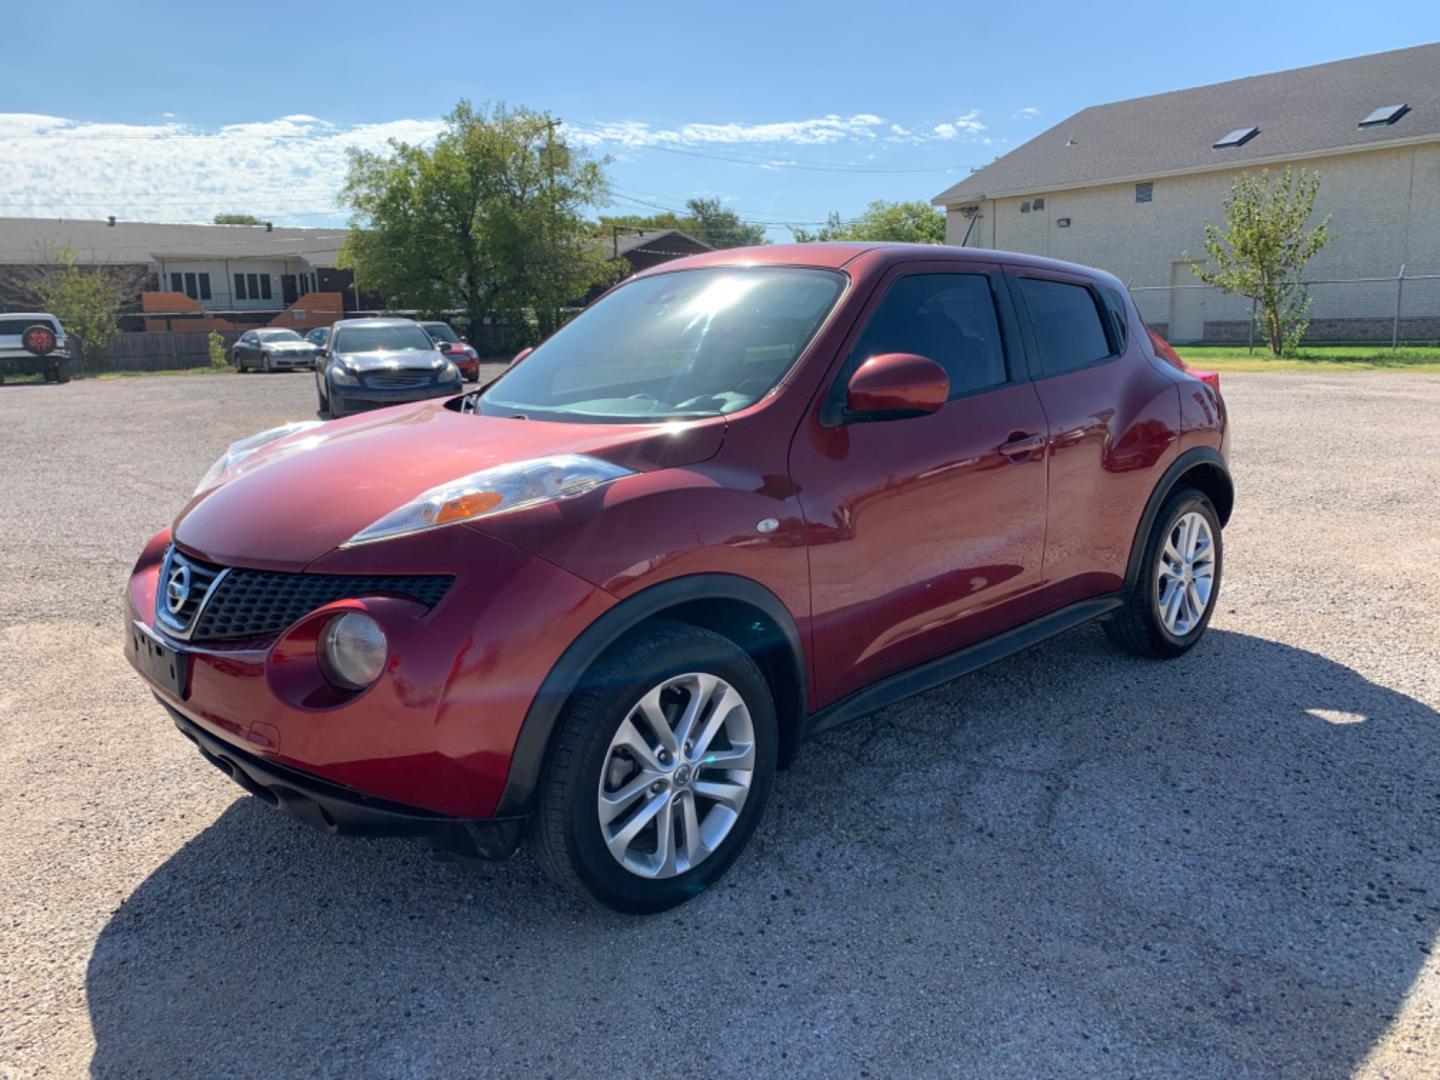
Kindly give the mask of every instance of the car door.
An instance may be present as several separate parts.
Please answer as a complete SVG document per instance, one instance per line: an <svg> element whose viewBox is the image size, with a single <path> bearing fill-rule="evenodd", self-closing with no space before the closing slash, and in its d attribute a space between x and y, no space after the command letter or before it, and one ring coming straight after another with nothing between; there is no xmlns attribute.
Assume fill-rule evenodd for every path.
<svg viewBox="0 0 1440 1080"><path fill-rule="evenodd" d="M829 387L807 415L791 448L790 470L806 520L811 574L815 707L821 707L888 675L962 648L1024 621L1034 612L1042 565L1047 481L1044 415L1024 364L1013 307L998 267L987 264L923 263L892 270L873 295L843 348ZM949 400L934 414L897 420L844 422L844 390L850 376L865 359L892 351L926 355L946 369L951 384Z"/></svg>
<svg viewBox="0 0 1440 1080"><path fill-rule="evenodd" d="M236 355L238 363L251 364L255 359L253 347L256 337L253 331L242 334L236 344Z"/></svg>
<svg viewBox="0 0 1440 1080"><path fill-rule="evenodd" d="M1176 397L1172 381L1154 370L1137 339L1131 340L1124 301L1114 289L1088 277L1044 269L1011 266L1006 272L1032 358L1033 382L1050 426L1049 491L1041 612L1055 610L1080 600L1121 590L1138 521L1154 485L1157 468L1175 454Z"/></svg>

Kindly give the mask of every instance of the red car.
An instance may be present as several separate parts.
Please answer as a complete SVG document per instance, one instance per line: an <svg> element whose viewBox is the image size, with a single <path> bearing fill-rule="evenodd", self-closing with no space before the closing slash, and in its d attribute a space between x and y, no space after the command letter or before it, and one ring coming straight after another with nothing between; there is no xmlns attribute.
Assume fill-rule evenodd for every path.
<svg viewBox="0 0 1440 1080"><path fill-rule="evenodd" d="M229 448L173 523L147 543L128 586L126 652L184 734L241 786L298 818L332 832L421 836L469 853L503 857L527 834L553 878L620 910L656 912L696 895L726 871L755 829L776 775L808 737L1098 617L1121 647L1144 657L1176 657L1197 644L1215 607L1222 566L1221 530L1232 510L1225 403L1216 391L1153 356L1140 316L1121 283L1106 273L1032 257L945 247L821 243L714 252L658 266L616 287L482 391L263 433Z"/></svg>
<svg viewBox="0 0 1440 1080"><path fill-rule="evenodd" d="M1195 369L1188 365L1163 336L1147 326L1146 330L1153 349L1157 356L1178 369L1211 386L1218 393L1220 389L1220 377L1218 372Z"/></svg>
<svg viewBox="0 0 1440 1080"><path fill-rule="evenodd" d="M454 363L465 380L471 382L478 382L480 373L479 357L477 351L447 323L438 321L424 321L420 323L439 351Z"/></svg>

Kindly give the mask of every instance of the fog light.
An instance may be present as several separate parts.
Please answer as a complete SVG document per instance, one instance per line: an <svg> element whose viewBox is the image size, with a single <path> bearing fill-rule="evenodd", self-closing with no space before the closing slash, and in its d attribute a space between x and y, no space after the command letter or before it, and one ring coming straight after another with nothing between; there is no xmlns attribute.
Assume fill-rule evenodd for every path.
<svg viewBox="0 0 1440 1080"><path fill-rule="evenodd" d="M349 690L361 690L373 683L382 672L387 654L386 637L380 625L369 615L352 611L331 620L320 635L319 652L322 668L327 678L336 685Z"/></svg>

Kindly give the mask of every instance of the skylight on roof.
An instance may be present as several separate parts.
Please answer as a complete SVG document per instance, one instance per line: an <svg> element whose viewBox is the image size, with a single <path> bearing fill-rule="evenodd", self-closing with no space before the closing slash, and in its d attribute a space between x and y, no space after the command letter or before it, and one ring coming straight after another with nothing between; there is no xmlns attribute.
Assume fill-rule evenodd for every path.
<svg viewBox="0 0 1440 1080"><path fill-rule="evenodd" d="M1398 104L1381 107L1376 109L1358 123L1360 128L1388 125L1394 123L1409 111L1409 104Z"/></svg>
<svg viewBox="0 0 1440 1080"><path fill-rule="evenodd" d="M1238 147L1246 143L1259 132L1258 126L1234 129L1211 146L1217 149Z"/></svg>

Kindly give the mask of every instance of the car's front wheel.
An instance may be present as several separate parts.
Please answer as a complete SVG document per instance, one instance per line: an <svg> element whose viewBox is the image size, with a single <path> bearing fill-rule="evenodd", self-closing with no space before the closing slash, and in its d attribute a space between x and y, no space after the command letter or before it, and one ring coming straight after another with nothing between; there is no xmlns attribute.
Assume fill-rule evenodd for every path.
<svg viewBox="0 0 1440 1080"><path fill-rule="evenodd" d="M614 909L638 913L662 911L697 895L719 879L740 854L757 825L772 786L777 757L777 723L769 688L754 661L728 638L684 623L656 622L636 632L595 664L564 712L538 792L532 826L533 843L542 864L553 879Z"/></svg>
<svg viewBox="0 0 1440 1080"><path fill-rule="evenodd" d="M1112 640L1135 655L1156 658L1175 658L1192 648L1204 634L1217 602L1223 561L1223 545L1220 520L1211 500L1200 490L1186 486L1171 494L1163 505L1148 536L1139 574L1122 607L1104 626Z"/></svg>

